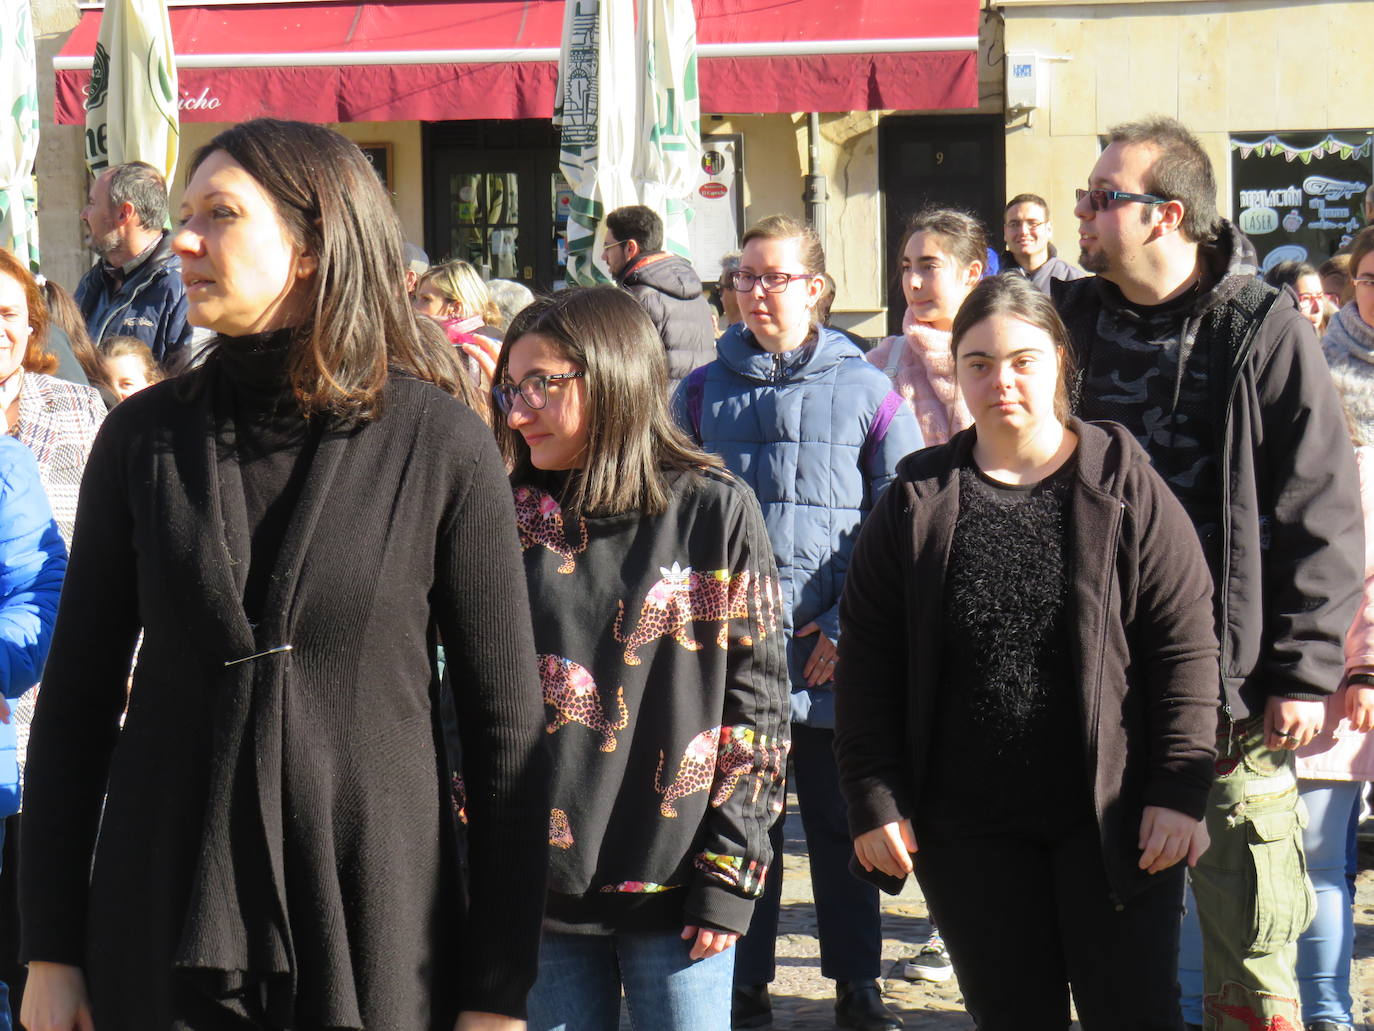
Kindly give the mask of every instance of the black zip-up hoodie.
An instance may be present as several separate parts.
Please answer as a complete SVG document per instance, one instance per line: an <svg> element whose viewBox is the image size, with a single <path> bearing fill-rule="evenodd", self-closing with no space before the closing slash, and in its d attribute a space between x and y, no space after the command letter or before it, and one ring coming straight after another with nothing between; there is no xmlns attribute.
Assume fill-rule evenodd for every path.
<svg viewBox="0 0 1374 1031"><path fill-rule="evenodd" d="M1127 431L1116 423L1084 423L1074 418L1069 427L1078 435L1077 470L1066 511L1066 550L1072 569L1066 618L1085 765L1110 884L1119 901L1134 895L1149 877L1138 869L1138 833L1143 807L1155 804L1201 819L1213 776L1217 644L1212 629L1210 576L1188 517ZM836 675L836 752L853 836L917 814L929 757L937 690L949 680L942 677L944 576L959 510L959 470L967 461L977 435L971 427L944 445L915 453L898 464L897 478L864 524L852 557L840 608L839 664ZM891 879L870 877L892 891ZM1045 799L1047 808L1065 800Z"/></svg>
<svg viewBox="0 0 1374 1031"><path fill-rule="evenodd" d="M1358 607L1363 582L1364 532L1355 459L1341 405L1319 345L1294 303L1255 279L1254 247L1226 221L1217 239L1199 248L1213 285L1177 316L1186 323L1180 336L1208 354L1216 433L1212 446L1221 470L1221 536L1214 612L1220 645L1220 701L1224 718L1237 720L1262 712L1269 696L1318 701L1341 686L1344 663L1343 640ZM1091 349L1136 317L1116 286L1099 278L1052 284L1052 296L1069 330L1082 368Z"/></svg>

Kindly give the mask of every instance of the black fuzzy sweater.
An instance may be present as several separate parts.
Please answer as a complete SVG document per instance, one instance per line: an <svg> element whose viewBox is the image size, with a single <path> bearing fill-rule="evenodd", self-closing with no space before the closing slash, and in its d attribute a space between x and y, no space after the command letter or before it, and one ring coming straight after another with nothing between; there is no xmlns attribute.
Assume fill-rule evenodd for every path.
<svg viewBox="0 0 1374 1031"><path fill-rule="evenodd" d="M82 488L73 553L30 745L21 878L23 957L84 966L98 1028L450 1029L460 1009L520 1014L535 971L546 862L547 769L527 601L504 468L484 424L460 404L427 384L398 377L385 386L382 416L363 426L321 422L303 435L285 428L262 460L247 460L238 424L254 407L255 388L235 363L212 359L205 368L140 393L111 412L96 443ZM468 788L467 866L460 866L444 759L438 747L437 692L427 640L435 626L447 642ZM277 534L261 532L297 468L304 472ZM119 723L134 640L145 632L123 729ZM249 580L261 584L257 620L244 607ZM313 454L301 455L307 435L319 439Z"/></svg>
<svg viewBox="0 0 1374 1031"><path fill-rule="evenodd" d="M971 460L960 471L959 512L951 544L945 584L944 625L945 650L935 710L929 785L918 810L917 831L921 837L951 838L1043 830L1048 821L1078 823L1091 816L1067 622L1068 586L1073 567L1067 549L1067 503L1077 462L1071 459L1047 480L1031 485L1007 485L988 478Z"/></svg>

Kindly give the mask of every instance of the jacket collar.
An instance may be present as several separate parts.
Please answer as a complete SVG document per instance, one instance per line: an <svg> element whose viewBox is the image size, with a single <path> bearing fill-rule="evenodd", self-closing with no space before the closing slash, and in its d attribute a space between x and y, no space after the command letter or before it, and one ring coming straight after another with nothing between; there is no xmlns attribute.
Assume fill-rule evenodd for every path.
<svg viewBox="0 0 1374 1031"><path fill-rule="evenodd" d="M774 354L763 350L745 324L741 322L731 326L717 343L717 351L721 360L730 370L747 379L772 383L796 383L821 378L845 360L856 358L863 361L863 352L840 333L825 327L817 327L816 337L810 342L789 352Z"/></svg>
<svg viewBox="0 0 1374 1031"><path fill-rule="evenodd" d="M1085 488L1118 498L1123 497L1127 475L1135 464L1149 461L1145 452L1124 427L1112 422L1086 422L1072 415L1066 425L1078 436L1079 444L1075 454L1078 465L1077 476ZM947 445L918 452L904 459L899 467L899 475L910 482L915 497L920 500L929 499L957 484L957 472L967 463L976 440L976 427L970 427L952 436Z"/></svg>

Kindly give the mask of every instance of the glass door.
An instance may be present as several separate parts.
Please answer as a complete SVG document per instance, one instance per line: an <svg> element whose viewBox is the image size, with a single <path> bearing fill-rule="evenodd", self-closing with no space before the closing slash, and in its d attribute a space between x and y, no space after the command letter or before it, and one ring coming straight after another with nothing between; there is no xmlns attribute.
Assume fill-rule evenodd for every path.
<svg viewBox="0 0 1374 1031"><path fill-rule="evenodd" d="M431 123L427 128L426 249L434 263L451 258L469 261L485 278L502 278L520 282L538 292L548 292L562 281L556 141L548 122L524 121Z"/></svg>

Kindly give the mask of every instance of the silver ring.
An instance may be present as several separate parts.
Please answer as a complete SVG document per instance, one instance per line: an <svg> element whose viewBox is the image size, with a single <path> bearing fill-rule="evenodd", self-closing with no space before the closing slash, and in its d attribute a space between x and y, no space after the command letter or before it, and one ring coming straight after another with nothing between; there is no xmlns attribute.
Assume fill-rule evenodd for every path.
<svg viewBox="0 0 1374 1031"><path fill-rule="evenodd" d="M1295 739L1298 735L1284 731L1275 731L1276 735L1285 739Z"/></svg>

